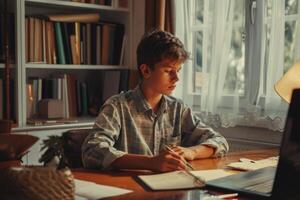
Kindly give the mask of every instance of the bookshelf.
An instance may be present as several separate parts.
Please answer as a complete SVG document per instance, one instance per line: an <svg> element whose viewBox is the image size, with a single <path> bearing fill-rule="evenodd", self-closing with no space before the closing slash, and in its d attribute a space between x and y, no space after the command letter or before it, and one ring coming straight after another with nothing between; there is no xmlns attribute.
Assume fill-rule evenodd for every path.
<svg viewBox="0 0 300 200"><path fill-rule="evenodd" d="M50 0L26 0L20 4L21 36L22 47L21 58L22 90L23 96L27 97L23 101L24 105L28 97L26 85L28 85L29 80L35 77L42 77L42 82L55 74L71 74L76 76L76 80L84 81L90 78L90 74L95 75L101 79L103 79L103 74L107 73L107 71L118 73L119 71L123 73L132 66L131 36L132 22L132 1L128 0L128 8L120 8L115 5L117 1L113 0L111 6L103 5L97 5L93 4L68 1ZM29 62L25 52L26 46L26 17L35 17L39 18L41 16L57 14L75 15L80 13L98 13L100 17L100 22L121 24L124 28L124 34L126 38L125 45L128 50L124 52L122 64L104 63L91 63L61 64L55 63L48 64L48 62ZM91 126L96 116L79 116L73 115L72 118L78 121L70 124L61 124L37 126L28 125L28 106L26 106L21 108L22 110L20 118L22 119L18 130L39 130L43 128L47 129L66 128L73 126L82 127ZM94 84L102 84L102 88L106 87L103 82L99 81ZM80 26L86 25L86 23L81 23ZM112 85L115 83L110 83L107 85ZM60 22L62 27L64 23Z"/></svg>
<svg viewBox="0 0 300 200"><path fill-rule="evenodd" d="M14 99L13 107L16 123L12 130L13 133L21 133L33 135L41 139L32 147L30 152L23 160L25 164L38 164L39 153L42 140L46 138L50 135L59 135L63 132L72 129L88 128L92 126L96 117L95 112L92 116L91 114L74 116L68 123L47 123L37 126L28 124L29 115L28 96L28 84L35 80L49 80L57 78L57 75L72 75L79 81L86 83L90 80L96 87L96 92L99 88L99 93L103 96L107 96L111 95L110 88L122 90L126 88L123 84L129 81L129 75L128 71L135 68L135 49L140 39L144 32L144 10L142 9L145 5L144 0L127 0L127 7L119 7L118 2L124 0L112 0L111 6L77 2L72 2L72 0L7 0L9 7L9 11L15 15L13 23L15 29L14 33L9 35L15 40L13 56L15 61L11 62L11 76L14 81L14 89L13 87ZM83 14L84 13L99 13L101 23L112 23L121 24L124 28L125 41L123 49L121 62L107 63L99 63L61 64L45 62L45 59L40 62L29 62L28 57L28 44L26 40L28 32L26 21L26 17L35 17L45 19L43 16L60 14L69 15ZM0 71L1 79L5 67L4 62L0 62ZM97 110L105 99L100 99L96 108Z"/></svg>

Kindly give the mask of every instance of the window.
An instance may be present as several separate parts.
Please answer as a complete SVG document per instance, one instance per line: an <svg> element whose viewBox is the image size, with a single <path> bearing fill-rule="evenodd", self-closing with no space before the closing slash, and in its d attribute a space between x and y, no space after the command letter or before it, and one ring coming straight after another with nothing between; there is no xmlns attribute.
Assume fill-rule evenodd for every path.
<svg viewBox="0 0 300 200"><path fill-rule="evenodd" d="M239 89L238 91L240 95L244 95L244 84L245 77L244 70L245 62L245 39L246 35L245 30L245 3L250 2L243 0L235 0L234 11L234 27L232 31L232 37L229 58L229 64L226 76L224 88L224 94L229 94L233 92L233 89L237 84ZM197 1L190 1L192 5L189 7L196 10L192 11L193 23L191 25L191 30L193 37L193 45L192 53L194 70L193 77L194 82L193 89L193 93L201 93L201 87L203 80L203 59L205 48L203 45L205 39L209 37L205 35L204 29L209 26L207 24L213 22L206 18L210 16L204 16L205 10L210 8L203 5L210 3L205 0L199 0ZM284 73L291 67L295 60L294 53L296 41L296 37L298 10L298 0L285 0L285 28L284 63ZM266 0L266 8L267 14L266 19L267 35L270 35L271 14L272 10L272 0ZM269 40L266 44L266 52L268 51L269 45ZM257 20L263 20L262 18Z"/></svg>
<svg viewBox="0 0 300 200"><path fill-rule="evenodd" d="M204 112L208 116L214 116L221 121L222 126L233 126L238 124L260 126L282 130L288 105L282 101L274 91L273 87L276 81L291 67L295 60L300 58L300 27L299 0L190 0L183 2L178 1L176 3L176 13L183 12L184 16L176 17L176 33L184 42L191 55L191 61L187 63L183 79L183 91L180 97L191 105L195 111ZM262 119L271 123L271 125L262 121Z"/></svg>
<svg viewBox="0 0 300 200"><path fill-rule="evenodd" d="M244 70L245 44L244 39L245 35L244 20L244 0L237 0L235 4L234 13L234 20L233 25L231 46L228 63L228 68L225 81L223 93L226 94L231 94L238 82L239 92L242 96L244 93ZM193 63L194 69L193 78L194 82L193 89L193 93L200 94L203 83L207 69L205 69L204 64L205 49L211 48L208 43L204 43L206 39L211 39L209 35L209 31L205 31L205 29L209 29L212 25L213 21L209 19L209 15L204 16L204 13L209 13L204 9L214 9L208 6L204 7L204 3L206 5L210 2L203 0L198 1L190 1L193 5L190 6L191 9L195 8L194 14L191 15L193 19L192 18L191 30L193 37L194 45L192 51ZM207 54L208 58L211 55Z"/></svg>

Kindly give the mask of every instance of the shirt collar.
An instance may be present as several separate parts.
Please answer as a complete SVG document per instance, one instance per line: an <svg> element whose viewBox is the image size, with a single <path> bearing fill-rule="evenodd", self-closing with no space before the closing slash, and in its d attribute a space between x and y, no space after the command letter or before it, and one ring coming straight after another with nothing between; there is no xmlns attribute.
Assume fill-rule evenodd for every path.
<svg viewBox="0 0 300 200"><path fill-rule="evenodd" d="M142 112L152 112L152 109L149 103L148 103L141 90L140 85L138 85L134 90L136 95L135 96L135 100L137 105L137 109ZM167 111L167 103L166 96L164 95L162 95L162 97L159 109L157 113L158 115L163 113Z"/></svg>

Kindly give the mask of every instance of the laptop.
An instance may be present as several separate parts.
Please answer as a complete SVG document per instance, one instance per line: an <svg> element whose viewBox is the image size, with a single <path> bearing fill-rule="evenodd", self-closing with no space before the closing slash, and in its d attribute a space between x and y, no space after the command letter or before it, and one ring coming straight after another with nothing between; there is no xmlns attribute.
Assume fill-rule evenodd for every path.
<svg viewBox="0 0 300 200"><path fill-rule="evenodd" d="M268 167L252 171L244 172L213 180L207 182L207 187L218 188L256 196L268 199L300 200L300 127L300 89L295 89L293 93L287 117L279 154L279 159L277 167Z"/></svg>

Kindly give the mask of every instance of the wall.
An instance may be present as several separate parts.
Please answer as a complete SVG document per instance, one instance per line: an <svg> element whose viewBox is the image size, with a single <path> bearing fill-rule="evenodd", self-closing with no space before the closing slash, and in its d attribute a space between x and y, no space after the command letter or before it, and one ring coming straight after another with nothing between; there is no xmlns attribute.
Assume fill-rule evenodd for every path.
<svg viewBox="0 0 300 200"><path fill-rule="evenodd" d="M225 136L228 141L230 148L230 152L245 150L248 150L264 148L274 148L274 147L278 148L280 145L281 140L283 132L274 131L266 129L261 128L249 127L245 127L239 126L237 127L227 128L223 128L215 129L219 132L224 136Z"/></svg>

